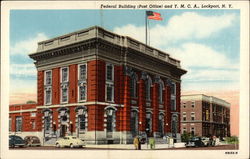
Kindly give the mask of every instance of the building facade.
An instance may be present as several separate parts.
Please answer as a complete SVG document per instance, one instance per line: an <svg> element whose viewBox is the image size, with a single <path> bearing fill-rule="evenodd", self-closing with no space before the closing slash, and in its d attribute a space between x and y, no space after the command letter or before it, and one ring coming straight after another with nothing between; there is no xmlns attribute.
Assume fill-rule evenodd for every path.
<svg viewBox="0 0 250 159"><path fill-rule="evenodd" d="M181 76L187 72L180 67L180 61L172 58L168 54L139 42L129 37L118 35L96 26L37 43L38 47L37 52L28 55L34 60L37 71L37 103L35 107L35 127L34 131L46 142L58 137L68 135L74 135L86 140L89 143L131 143L134 135L143 135L159 137L167 134L179 139L180 134L180 104ZM12 120L12 125L17 125L19 118L25 118L17 111L14 112L10 111L10 120ZM31 131L25 126L23 122L23 131ZM31 108L24 111L32 113L34 108ZM17 130L17 126L12 127L12 132Z"/></svg>
<svg viewBox="0 0 250 159"><path fill-rule="evenodd" d="M193 134L191 135L205 136L209 137L212 136L223 137L230 136L230 104L227 102L221 99L212 96L208 96L201 94L197 94L199 95L187 95L181 96L181 133L187 132Z"/></svg>

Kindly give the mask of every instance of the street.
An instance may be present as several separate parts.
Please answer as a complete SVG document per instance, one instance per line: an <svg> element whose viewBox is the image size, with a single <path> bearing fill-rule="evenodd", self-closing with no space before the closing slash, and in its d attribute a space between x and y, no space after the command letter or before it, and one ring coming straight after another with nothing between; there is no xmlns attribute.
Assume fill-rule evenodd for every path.
<svg viewBox="0 0 250 159"><path fill-rule="evenodd" d="M57 148L54 146L48 146L34 147L14 148L10 148L10 150L80 150L78 151L83 150L132 150L134 149L118 148L108 148L96 147L96 148L91 145L91 147L88 147L88 144L86 147L82 148ZM188 148L184 147L180 148L163 148L153 149L156 150L238 150L238 145L231 144L229 145L220 145L212 147L192 147ZM153 150L147 149L142 149L142 151L147 151L147 150L151 151Z"/></svg>

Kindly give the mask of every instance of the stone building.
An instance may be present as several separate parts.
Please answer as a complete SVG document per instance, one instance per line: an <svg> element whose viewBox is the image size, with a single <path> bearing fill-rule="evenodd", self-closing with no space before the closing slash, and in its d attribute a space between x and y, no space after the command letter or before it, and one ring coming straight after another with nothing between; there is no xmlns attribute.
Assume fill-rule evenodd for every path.
<svg viewBox="0 0 250 159"><path fill-rule="evenodd" d="M196 94L194 95L185 95L181 96L181 133L187 132L193 134L193 135L204 136L210 137L211 135L214 136L221 137L230 136L230 103L227 102L223 100L212 96L208 96L201 94Z"/></svg>
<svg viewBox="0 0 250 159"><path fill-rule="evenodd" d="M187 72L181 68L179 61L170 57L170 55L152 47L146 45L130 37L118 35L96 26L64 35L38 43L38 48L36 52L29 55L35 62L37 70L37 102L36 106L25 110L26 113L30 112L30 116L35 111L33 115L35 124L34 129L39 137L41 137L46 143L58 137L68 135L74 135L84 139L89 143L131 143L134 135L143 135L161 137L166 134L180 139L180 104L181 76ZM17 123L22 124L23 130L28 133L33 131L32 127L27 125L32 124L31 117L26 117L18 111L12 111L16 106L11 106L10 117L12 127L11 132L17 132Z"/></svg>

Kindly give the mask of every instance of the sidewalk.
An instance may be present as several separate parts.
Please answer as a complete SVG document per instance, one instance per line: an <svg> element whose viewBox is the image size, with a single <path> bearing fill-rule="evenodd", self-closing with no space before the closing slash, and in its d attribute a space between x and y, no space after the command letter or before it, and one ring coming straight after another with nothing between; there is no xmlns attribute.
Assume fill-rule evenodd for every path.
<svg viewBox="0 0 250 159"><path fill-rule="evenodd" d="M131 150L135 149L134 145L132 144L111 144L107 145L86 145L87 148L100 148L115 149L126 149ZM155 144L155 149L160 149L171 148L175 147L173 145L171 146L167 144L157 144L156 146ZM142 151L144 149L150 149L150 145L144 144L142 144L141 147Z"/></svg>

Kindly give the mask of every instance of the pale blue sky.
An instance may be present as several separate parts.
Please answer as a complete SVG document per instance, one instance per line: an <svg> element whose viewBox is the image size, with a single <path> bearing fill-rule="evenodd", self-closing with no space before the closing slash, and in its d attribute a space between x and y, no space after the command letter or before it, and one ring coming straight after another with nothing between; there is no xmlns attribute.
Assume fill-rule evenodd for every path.
<svg viewBox="0 0 250 159"><path fill-rule="evenodd" d="M153 46L165 51L174 57L180 59L182 63L182 67L188 71L187 75L183 76L183 81L182 86L184 90L197 90L201 89L205 90L220 89L237 89L239 86L239 65L240 54L239 50L240 42L240 10L152 10L161 13L163 21L150 20L151 36L151 41ZM11 10L10 15L10 67L11 71L10 76L10 93L19 92L23 90L15 91L16 83L25 85L32 85L30 91L36 92L36 71L32 61L27 55L35 50L37 41L43 40L89 27L95 25L103 26L106 29L131 36L143 42L143 30L145 23L145 10L51 10Z"/></svg>

